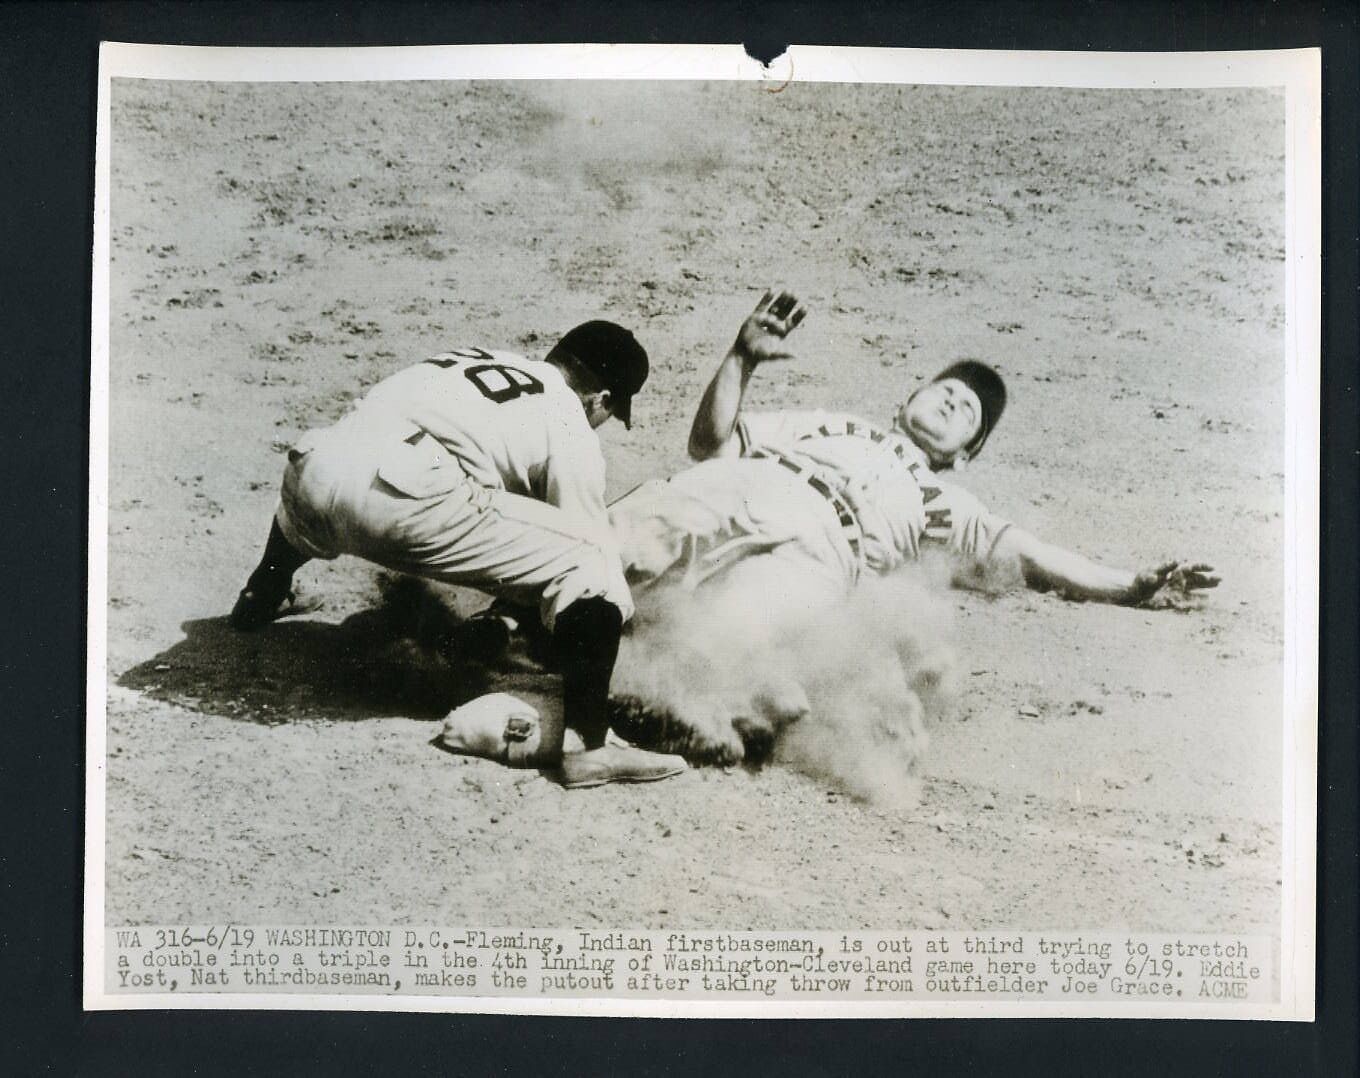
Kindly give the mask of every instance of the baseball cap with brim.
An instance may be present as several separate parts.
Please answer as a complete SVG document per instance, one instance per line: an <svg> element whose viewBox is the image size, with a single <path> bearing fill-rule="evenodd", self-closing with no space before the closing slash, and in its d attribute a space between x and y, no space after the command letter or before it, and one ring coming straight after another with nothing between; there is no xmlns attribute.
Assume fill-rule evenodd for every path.
<svg viewBox="0 0 1360 1078"><path fill-rule="evenodd" d="M966 447L969 457L976 457L1004 411L1007 398L1005 386L999 374L987 364L974 360L963 360L952 364L937 374L932 381L937 382L952 378L957 379L970 387L977 396L981 405L982 416L978 433Z"/></svg>
<svg viewBox="0 0 1360 1078"><path fill-rule="evenodd" d="M614 323L603 320L592 320L577 326L564 335L549 355L566 353L599 379L602 386L610 391L613 404L613 413L631 429L631 400L646 381L649 370L647 353L630 331Z"/></svg>

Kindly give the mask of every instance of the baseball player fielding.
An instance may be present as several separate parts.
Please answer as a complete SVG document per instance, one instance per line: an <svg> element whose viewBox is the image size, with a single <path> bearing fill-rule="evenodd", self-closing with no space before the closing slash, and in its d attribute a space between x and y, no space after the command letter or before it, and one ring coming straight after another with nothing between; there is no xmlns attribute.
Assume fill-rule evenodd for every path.
<svg viewBox="0 0 1360 1078"><path fill-rule="evenodd" d="M630 332L610 322L591 321L570 330L541 362L510 352L466 346L432 356L381 381L334 426L305 434L289 453L281 495L263 556L230 613L232 626L248 632L296 608L293 576L309 559L354 555L397 572L480 589L536 610L562 664L563 719L544 717L516 698L498 693L452 712L443 739L450 750L490 757L515 766L551 768L568 787L662 779L685 769L682 759L606 742L609 686L623 626L634 610L604 506L605 466L596 431L613 416L629 424L632 398L648 377L648 355ZM563 754L566 725L580 733L585 751ZM477 627L494 632L499 624L488 619Z"/></svg>

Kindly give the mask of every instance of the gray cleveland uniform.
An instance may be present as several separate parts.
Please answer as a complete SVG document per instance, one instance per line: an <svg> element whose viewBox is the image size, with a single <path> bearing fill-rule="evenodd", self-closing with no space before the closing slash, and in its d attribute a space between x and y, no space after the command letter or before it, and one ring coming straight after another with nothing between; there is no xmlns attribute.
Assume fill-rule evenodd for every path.
<svg viewBox="0 0 1360 1078"><path fill-rule="evenodd" d="M889 573L933 545L982 562L989 558L1008 522L988 512L971 494L934 476L921 450L907 437L842 412L743 413L735 428L742 456L705 461L668 479L645 483L609 508L629 578L636 586L679 575L694 585L754 555L767 555L844 591L862 572Z"/></svg>

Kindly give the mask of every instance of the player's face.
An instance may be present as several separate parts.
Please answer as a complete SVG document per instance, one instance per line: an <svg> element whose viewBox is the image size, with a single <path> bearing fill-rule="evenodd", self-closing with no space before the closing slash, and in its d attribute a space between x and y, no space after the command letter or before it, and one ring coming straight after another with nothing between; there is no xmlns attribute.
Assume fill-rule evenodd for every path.
<svg viewBox="0 0 1360 1078"><path fill-rule="evenodd" d="M917 391L899 410L896 425L937 460L948 461L955 459L980 431L982 420L981 403L975 392L962 380L950 378L928 384Z"/></svg>
<svg viewBox="0 0 1360 1078"><path fill-rule="evenodd" d="M613 415L612 402L612 396L609 390L602 390L597 392L587 393L581 397L588 421L592 429L598 429Z"/></svg>

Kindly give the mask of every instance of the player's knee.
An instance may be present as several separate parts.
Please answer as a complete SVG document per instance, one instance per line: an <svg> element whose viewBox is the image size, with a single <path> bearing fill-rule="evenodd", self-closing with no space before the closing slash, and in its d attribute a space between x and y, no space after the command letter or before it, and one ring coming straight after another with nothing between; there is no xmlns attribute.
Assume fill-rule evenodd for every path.
<svg viewBox="0 0 1360 1078"><path fill-rule="evenodd" d="M561 642L587 647L594 641L605 641L618 638L622 631L623 615L619 607L611 601L601 596L590 596L573 602L557 614L553 635Z"/></svg>
<svg viewBox="0 0 1360 1078"><path fill-rule="evenodd" d="M602 549L591 544L582 543L577 547L571 565L547 587L543 595L546 625L548 612L555 611L556 615L587 597L599 598L617 607L626 622L632 611L631 597L619 564Z"/></svg>

